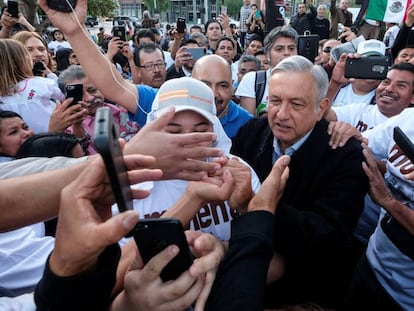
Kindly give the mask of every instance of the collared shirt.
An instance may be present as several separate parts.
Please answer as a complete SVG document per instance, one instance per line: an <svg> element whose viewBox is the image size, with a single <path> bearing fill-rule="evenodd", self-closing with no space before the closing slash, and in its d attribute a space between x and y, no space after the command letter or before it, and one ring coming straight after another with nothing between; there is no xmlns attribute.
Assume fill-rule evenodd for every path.
<svg viewBox="0 0 414 311"><path fill-rule="evenodd" d="M311 130L295 143L287 148L286 149L284 153L282 153L279 143L277 138L275 136L273 143L273 149L274 151L272 157L272 163L274 164L278 158L282 156L283 155L288 155L290 156L301 147L304 142L306 141L313 129L312 127L312 130Z"/></svg>

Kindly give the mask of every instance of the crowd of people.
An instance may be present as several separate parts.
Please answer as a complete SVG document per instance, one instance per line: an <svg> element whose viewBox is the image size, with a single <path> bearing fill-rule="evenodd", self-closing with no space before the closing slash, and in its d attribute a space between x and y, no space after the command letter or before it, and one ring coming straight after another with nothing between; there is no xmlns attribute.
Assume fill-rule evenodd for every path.
<svg viewBox="0 0 414 311"><path fill-rule="evenodd" d="M414 3L399 25L365 19L367 2L363 1L357 17L348 10L348 0L318 5L310 0L299 3L289 22L271 10L276 3L243 0L239 13L240 27L234 30L226 13L179 33L174 26L163 34L158 23L146 10L143 26L130 32L126 40L100 30L94 41L85 26L88 0L78 0L73 12L59 12L49 7L47 0L38 0L56 30L50 40L37 33L20 12L17 19L4 10L0 20L0 207L0 310L286 310L414 310L414 250L414 165L392 136L397 125L413 141L414 67ZM140 246L130 234L140 220L150 218L174 218L181 221L194 261L177 279L164 281L162 270L180 251L177 245L169 245L147 262L142 261ZM103 161L93 142L96 111L104 106L111 112L122 150L133 200L132 210L119 211ZM344 78L350 60L387 58L385 79ZM298 41L302 35L319 35L319 54L312 60L299 54ZM81 85L81 99L75 100L67 89ZM191 50L202 48L202 55L195 57Z"/></svg>

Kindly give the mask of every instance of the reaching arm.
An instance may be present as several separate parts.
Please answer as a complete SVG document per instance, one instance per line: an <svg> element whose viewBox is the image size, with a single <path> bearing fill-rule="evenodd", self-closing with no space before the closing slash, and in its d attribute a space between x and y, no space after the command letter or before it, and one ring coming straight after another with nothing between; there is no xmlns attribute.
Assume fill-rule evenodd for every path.
<svg viewBox="0 0 414 311"><path fill-rule="evenodd" d="M113 68L112 64L101 52L96 44L91 40L89 35L85 28L80 25L84 25L87 9L87 0L79 0L75 8L75 13L64 13L53 10L49 8L45 0L40 0L39 4L48 16L53 25L62 30L76 54L86 74L107 99L113 101L127 109L130 113L135 114L137 108L138 94L136 86L125 80L119 72Z"/></svg>

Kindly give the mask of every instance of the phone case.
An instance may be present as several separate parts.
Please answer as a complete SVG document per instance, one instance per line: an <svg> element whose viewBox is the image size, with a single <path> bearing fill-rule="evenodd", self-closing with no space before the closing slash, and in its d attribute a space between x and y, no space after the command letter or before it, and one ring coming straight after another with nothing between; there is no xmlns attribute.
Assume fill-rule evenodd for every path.
<svg viewBox="0 0 414 311"><path fill-rule="evenodd" d="M381 80L385 79L388 71L388 61L387 57L372 56L368 57L354 58L349 58L346 60L344 77L348 78L371 79Z"/></svg>
<svg viewBox="0 0 414 311"><path fill-rule="evenodd" d="M114 36L118 37L123 41L127 41L126 38L126 30L125 26L114 26L113 28L113 32Z"/></svg>
<svg viewBox="0 0 414 311"><path fill-rule="evenodd" d="M122 152L118 140L118 127L114 124L112 114L109 107L102 107L97 110L95 118L93 144L102 157L105 164L111 185L112 190L114 195L120 212L133 209L131 190L127 174L127 170L124 162Z"/></svg>
<svg viewBox="0 0 414 311"><path fill-rule="evenodd" d="M394 128L393 138L396 143L401 149L407 157L413 164L414 162L414 145L405 133L398 127L398 126Z"/></svg>
<svg viewBox="0 0 414 311"><path fill-rule="evenodd" d="M141 256L145 264L154 256L163 250L168 246L174 244L178 246L180 250L178 255L171 260L161 273L161 277L162 281L175 280L192 265L193 258L188 245L181 222L177 219L171 218L159 218L157 219L140 219L137 224L134 230L133 235Z"/></svg>
<svg viewBox="0 0 414 311"><path fill-rule="evenodd" d="M69 13L67 12L72 12L72 9L74 9L76 5L77 1L77 0L46 0L47 4L49 7L50 8L57 11L64 12ZM69 4L67 2L67 1L70 3L70 7Z"/></svg>
<svg viewBox="0 0 414 311"><path fill-rule="evenodd" d="M17 18L19 13L18 4L18 2L17 1L9 0L7 2L7 9L8 13L10 13L12 17L13 17Z"/></svg>
<svg viewBox="0 0 414 311"><path fill-rule="evenodd" d="M319 36L317 35L300 35L298 38L298 55L304 56L308 59L313 63L318 53Z"/></svg>
<svg viewBox="0 0 414 311"><path fill-rule="evenodd" d="M73 100L71 104L70 103L71 106L76 104L83 99L83 85L81 84L75 84L71 85L66 85L65 90L66 88L66 98L73 98Z"/></svg>

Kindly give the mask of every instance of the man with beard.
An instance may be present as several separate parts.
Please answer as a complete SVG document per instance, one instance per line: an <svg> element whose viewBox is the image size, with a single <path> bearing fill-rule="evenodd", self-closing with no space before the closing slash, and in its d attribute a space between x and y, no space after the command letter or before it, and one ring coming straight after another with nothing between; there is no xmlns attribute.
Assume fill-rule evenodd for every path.
<svg viewBox="0 0 414 311"><path fill-rule="evenodd" d="M175 63L168 68L167 72L166 81L174 78L187 77L191 77L192 70L195 62L187 48L199 48L198 42L194 39L187 39L181 46L177 52L175 59Z"/></svg>
<svg viewBox="0 0 414 311"><path fill-rule="evenodd" d="M125 108L105 102L104 96L95 86L92 81L88 78L80 65L72 65L61 73L58 80L59 85L63 92L64 92L66 85L83 84L83 96L81 104L87 109L87 115L82 122L74 123L65 131L72 133L78 138L80 143L86 154L96 154L97 152L90 138L93 136L95 116L97 109L104 106L109 107L112 113L114 121L119 126L119 137L125 139L123 140L128 141L139 131L139 125L135 122L129 120L127 112Z"/></svg>

